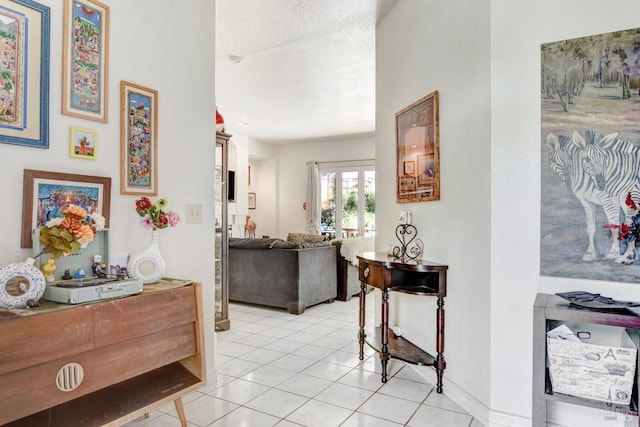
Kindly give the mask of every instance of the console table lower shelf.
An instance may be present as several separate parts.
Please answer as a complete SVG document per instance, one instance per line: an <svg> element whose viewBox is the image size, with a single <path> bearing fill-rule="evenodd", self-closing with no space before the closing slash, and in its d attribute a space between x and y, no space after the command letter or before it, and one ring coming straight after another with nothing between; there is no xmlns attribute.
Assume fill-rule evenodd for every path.
<svg viewBox="0 0 640 427"><path fill-rule="evenodd" d="M399 360L421 366L432 366L436 367L436 358L427 352L416 346L408 340L397 336L388 328L388 353L390 357ZM377 328L367 330L365 334L365 341L367 345L379 354L383 353L382 352L378 343L382 343L382 327L375 327Z"/></svg>

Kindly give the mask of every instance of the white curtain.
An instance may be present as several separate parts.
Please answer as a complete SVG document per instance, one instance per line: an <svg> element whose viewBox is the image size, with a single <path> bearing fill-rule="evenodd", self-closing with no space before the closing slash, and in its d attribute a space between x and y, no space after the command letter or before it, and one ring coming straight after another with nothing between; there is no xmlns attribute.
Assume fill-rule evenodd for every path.
<svg viewBox="0 0 640 427"><path fill-rule="evenodd" d="M307 191L307 220L306 233L320 234L320 230L319 223L320 219L319 204L319 193L320 189L319 176L319 171L318 162L307 162L308 168Z"/></svg>

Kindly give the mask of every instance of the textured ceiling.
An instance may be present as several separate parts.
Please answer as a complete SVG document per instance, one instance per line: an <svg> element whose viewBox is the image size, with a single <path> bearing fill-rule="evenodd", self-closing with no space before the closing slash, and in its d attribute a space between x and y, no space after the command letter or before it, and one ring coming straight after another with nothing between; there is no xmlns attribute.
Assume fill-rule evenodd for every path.
<svg viewBox="0 0 640 427"><path fill-rule="evenodd" d="M241 133L257 140L274 143L286 143L290 141L372 133L375 129L375 25L399 0L216 0L216 103L230 133ZM230 58L234 55L244 58L244 62L236 63Z"/></svg>

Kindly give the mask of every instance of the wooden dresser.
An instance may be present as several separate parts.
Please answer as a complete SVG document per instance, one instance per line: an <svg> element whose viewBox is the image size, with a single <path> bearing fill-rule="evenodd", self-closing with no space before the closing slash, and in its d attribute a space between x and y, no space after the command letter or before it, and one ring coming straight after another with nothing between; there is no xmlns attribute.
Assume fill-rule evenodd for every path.
<svg viewBox="0 0 640 427"><path fill-rule="evenodd" d="M182 424L186 426L181 397L205 384L205 365L201 283L178 287L160 287L146 286L144 292L134 296L66 308L0 321L0 425L23 426L118 426L173 401L176 405Z"/></svg>

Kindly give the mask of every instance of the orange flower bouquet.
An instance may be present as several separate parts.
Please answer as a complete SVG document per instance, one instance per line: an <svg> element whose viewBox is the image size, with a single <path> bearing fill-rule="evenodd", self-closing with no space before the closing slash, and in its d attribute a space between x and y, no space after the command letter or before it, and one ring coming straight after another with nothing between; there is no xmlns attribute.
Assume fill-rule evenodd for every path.
<svg viewBox="0 0 640 427"><path fill-rule="evenodd" d="M49 220L45 225L40 228L40 235L39 240L42 245L43 249L36 257L49 252L54 259L71 254L79 253L80 249L86 247L95 237L97 232L103 230L105 225L105 219L101 214L94 212L90 214L82 207L75 205L70 205L62 210L63 217L60 217Z"/></svg>

